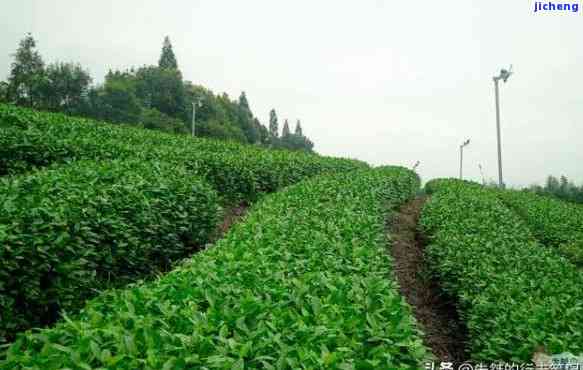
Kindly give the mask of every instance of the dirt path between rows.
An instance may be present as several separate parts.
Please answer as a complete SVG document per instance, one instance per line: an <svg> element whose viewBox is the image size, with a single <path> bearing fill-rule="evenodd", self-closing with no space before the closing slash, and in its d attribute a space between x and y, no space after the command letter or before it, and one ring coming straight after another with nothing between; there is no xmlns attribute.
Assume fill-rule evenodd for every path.
<svg viewBox="0 0 583 370"><path fill-rule="evenodd" d="M466 329L459 319L454 304L451 299L444 295L437 282L428 271L428 267L424 257L425 238L418 231L418 222L426 197L418 197L403 205L390 221L388 227L392 242L389 248L394 261L393 270L399 284L401 293L412 308L415 316L425 334L424 343L440 361L462 362L466 359L465 355Z"/></svg>
<svg viewBox="0 0 583 370"><path fill-rule="evenodd" d="M219 227L219 234L217 237L217 239L221 238L226 232L246 214L248 209L249 209L249 205L245 203L241 203L241 204L227 208L224 212L223 221Z"/></svg>

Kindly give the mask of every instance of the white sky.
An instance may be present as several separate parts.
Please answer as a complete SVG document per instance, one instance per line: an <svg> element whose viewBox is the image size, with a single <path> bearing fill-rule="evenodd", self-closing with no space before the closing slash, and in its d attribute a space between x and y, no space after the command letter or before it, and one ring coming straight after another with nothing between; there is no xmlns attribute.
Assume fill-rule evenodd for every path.
<svg viewBox="0 0 583 370"><path fill-rule="evenodd" d="M512 62L516 72L506 85L501 84L504 170L506 183L517 186L543 181L547 174L565 175L578 183L583 183L583 94L583 13L533 13L534 0L452 0L266 1L254 0L138 1L20 0L3 3L0 18L0 78L6 77L18 41L29 31L33 33L45 62L70 61L82 63L99 83L108 69L157 63L164 35L170 35L184 78L235 98L245 89L253 111L265 125L270 108L275 107L281 120L301 118L304 131L316 144L316 150L322 154L358 158L373 164L397 164L409 166L420 160L419 173L425 179L459 175L459 143L471 137L471 145L465 150L464 175L475 180L481 180L478 164L482 164L487 179L497 179L495 118L492 76Z"/></svg>

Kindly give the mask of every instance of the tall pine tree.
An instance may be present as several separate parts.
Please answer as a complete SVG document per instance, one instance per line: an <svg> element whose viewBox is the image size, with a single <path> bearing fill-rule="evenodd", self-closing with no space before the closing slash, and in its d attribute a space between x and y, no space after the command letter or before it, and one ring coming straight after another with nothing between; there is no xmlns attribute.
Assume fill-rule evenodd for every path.
<svg viewBox="0 0 583 370"><path fill-rule="evenodd" d="M299 118L296 123L295 131L295 135L302 136L303 136L303 134L300 121Z"/></svg>
<svg viewBox="0 0 583 370"><path fill-rule="evenodd" d="M282 131L282 138L286 138L289 137L291 133L290 132L289 124L287 119L285 119L284 124Z"/></svg>
<svg viewBox="0 0 583 370"><path fill-rule="evenodd" d="M278 120L277 115L275 109L270 110L269 129L269 133L272 138L277 138L279 135Z"/></svg>
<svg viewBox="0 0 583 370"><path fill-rule="evenodd" d="M161 55L159 61L159 67L163 69L178 69L177 61L174 53L172 47L172 45L168 36L166 36L163 45Z"/></svg>

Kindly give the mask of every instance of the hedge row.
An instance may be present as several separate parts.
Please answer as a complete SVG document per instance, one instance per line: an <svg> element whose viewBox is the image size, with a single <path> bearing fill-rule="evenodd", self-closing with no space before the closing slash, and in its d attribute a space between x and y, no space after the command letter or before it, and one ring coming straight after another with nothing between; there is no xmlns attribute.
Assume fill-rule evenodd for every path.
<svg viewBox="0 0 583 370"><path fill-rule="evenodd" d="M133 158L143 160L156 160L174 163L185 167L195 174L203 176L229 202L254 201L263 193L270 192L295 183L302 179L323 173L333 173L368 167L364 162L344 159L324 157L306 153L264 149L254 146L214 140L198 139L121 125L116 125L80 118L73 118L60 114L46 113L0 104L0 175L19 173L54 163L65 163L83 159L101 160L121 158Z"/></svg>
<svg viewBox="0 0 583 370"><path fill-rule="evenodd" d="M16 332L55 321L60 310L72 311L81 308L85 300L96 295L98 289L118 286L169 268L172 261L187 255L194 247L204 245L215 229L219 218L218 196L211 187L182 168L168 165L133 161L115 161L100 163L80 161L74 164L31 174L0 180L0 340L12 337Z"/></svg>
<svg viewBox="0 0 583 370"><path fill-rule="evenodd" d="M543 345L549 353L570 352L574 354L583 353L583 276L577 268L553 250L540 245L521 218L504 205L495 192L476 185L453 180L430 182L427 187L433 194L422 212L421 226L430 239L430 244L427 249L428 259L446 291L460 302L458 308L468 327L470 357L475 360L488 361L505 361L519 363L530 361L535 350Z"/></svg>
<svg viewBox="0 0 583 370"><path fill-rule="evenodd" d="M420 182L414 173L402 168L384 168L320 177L305 181L263 198L251 210L244 222L238 224L212 248L197 254L189 261L157 281L108 292L89 302L79 316L60 323L56 327L22 335L4 354L1 369L52 369L69 368L164 369L207 368L228 369L261 368L418 369L426 355L409 308L399 294L391 273L391 260L385 249L384 222L385 206L394 208L412 195Z"/></svg>
<svg viewBox="0 0 583 370"><path fill-rule="evenodd" d="M580 205L572 204L548 197L541 196L531 193L515 191L503 191L498 194L504 202L521 216L529 226L536 237L545 245L556 248L573 262L579 265L583 265L583 209Z"/></svg>

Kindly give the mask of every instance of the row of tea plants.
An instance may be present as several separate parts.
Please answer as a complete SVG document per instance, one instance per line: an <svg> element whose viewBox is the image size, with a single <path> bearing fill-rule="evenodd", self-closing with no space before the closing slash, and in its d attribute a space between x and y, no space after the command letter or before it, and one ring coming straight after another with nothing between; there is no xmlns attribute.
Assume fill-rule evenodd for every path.
<svg viewBox="0 0 583 370"><path fill-rule="evenodd" d="M69 165L0 180L0 340L10 338L18 331L55 322L60 310L73 311L81 307L86 299L96 295L100 290L120 285L169 269L173 261L186 256L195 248L204 246L212 236L220 217L219 195L206 183L183 168L162 163L114 160L102 163L79 161Z"/></svg>
<svg viewBox="0 0 583 370"><path fill-rule="evenodd" d="M503 191L498 194L504 202L521 216L529 226L537 238L546 246L555 248L576 264L583 266L583 206L566 202L556 199L531 193L518 191Z"/></svg>
<svg viewBox="0 0 583 370"><path fill-rule="evenodd" d="M427 259L445 291L457 301L460 316L466 323L469 334L469 357L475 360L523 363L531 360L534 351L543 350L553 354L568 352L577 355L583 352L583 276L579 269L556 251L540 244L526 223L500 200L498 193L475 184L454 180L437 180L427 183L426 190L433 195L423 209L420 226L429 237Z"/></svg>
<svg viewBox="0 0 583 370"><path fill-rule="evenodd" d="M326 157L308 153L266 149L250 145L203 139L195 139L182 135L175 135L123 125L117 125L59 114L38 112L33 110L0 104L0 175L20 173L57 163L67 163L82 159L97 160L126 159L152 160L173 163L184 167L193 174L204 177L227 202L254 202L261 194L278 190L306 178L323 173L333 173L368 167L366 163L354 160Z"/></svg>

